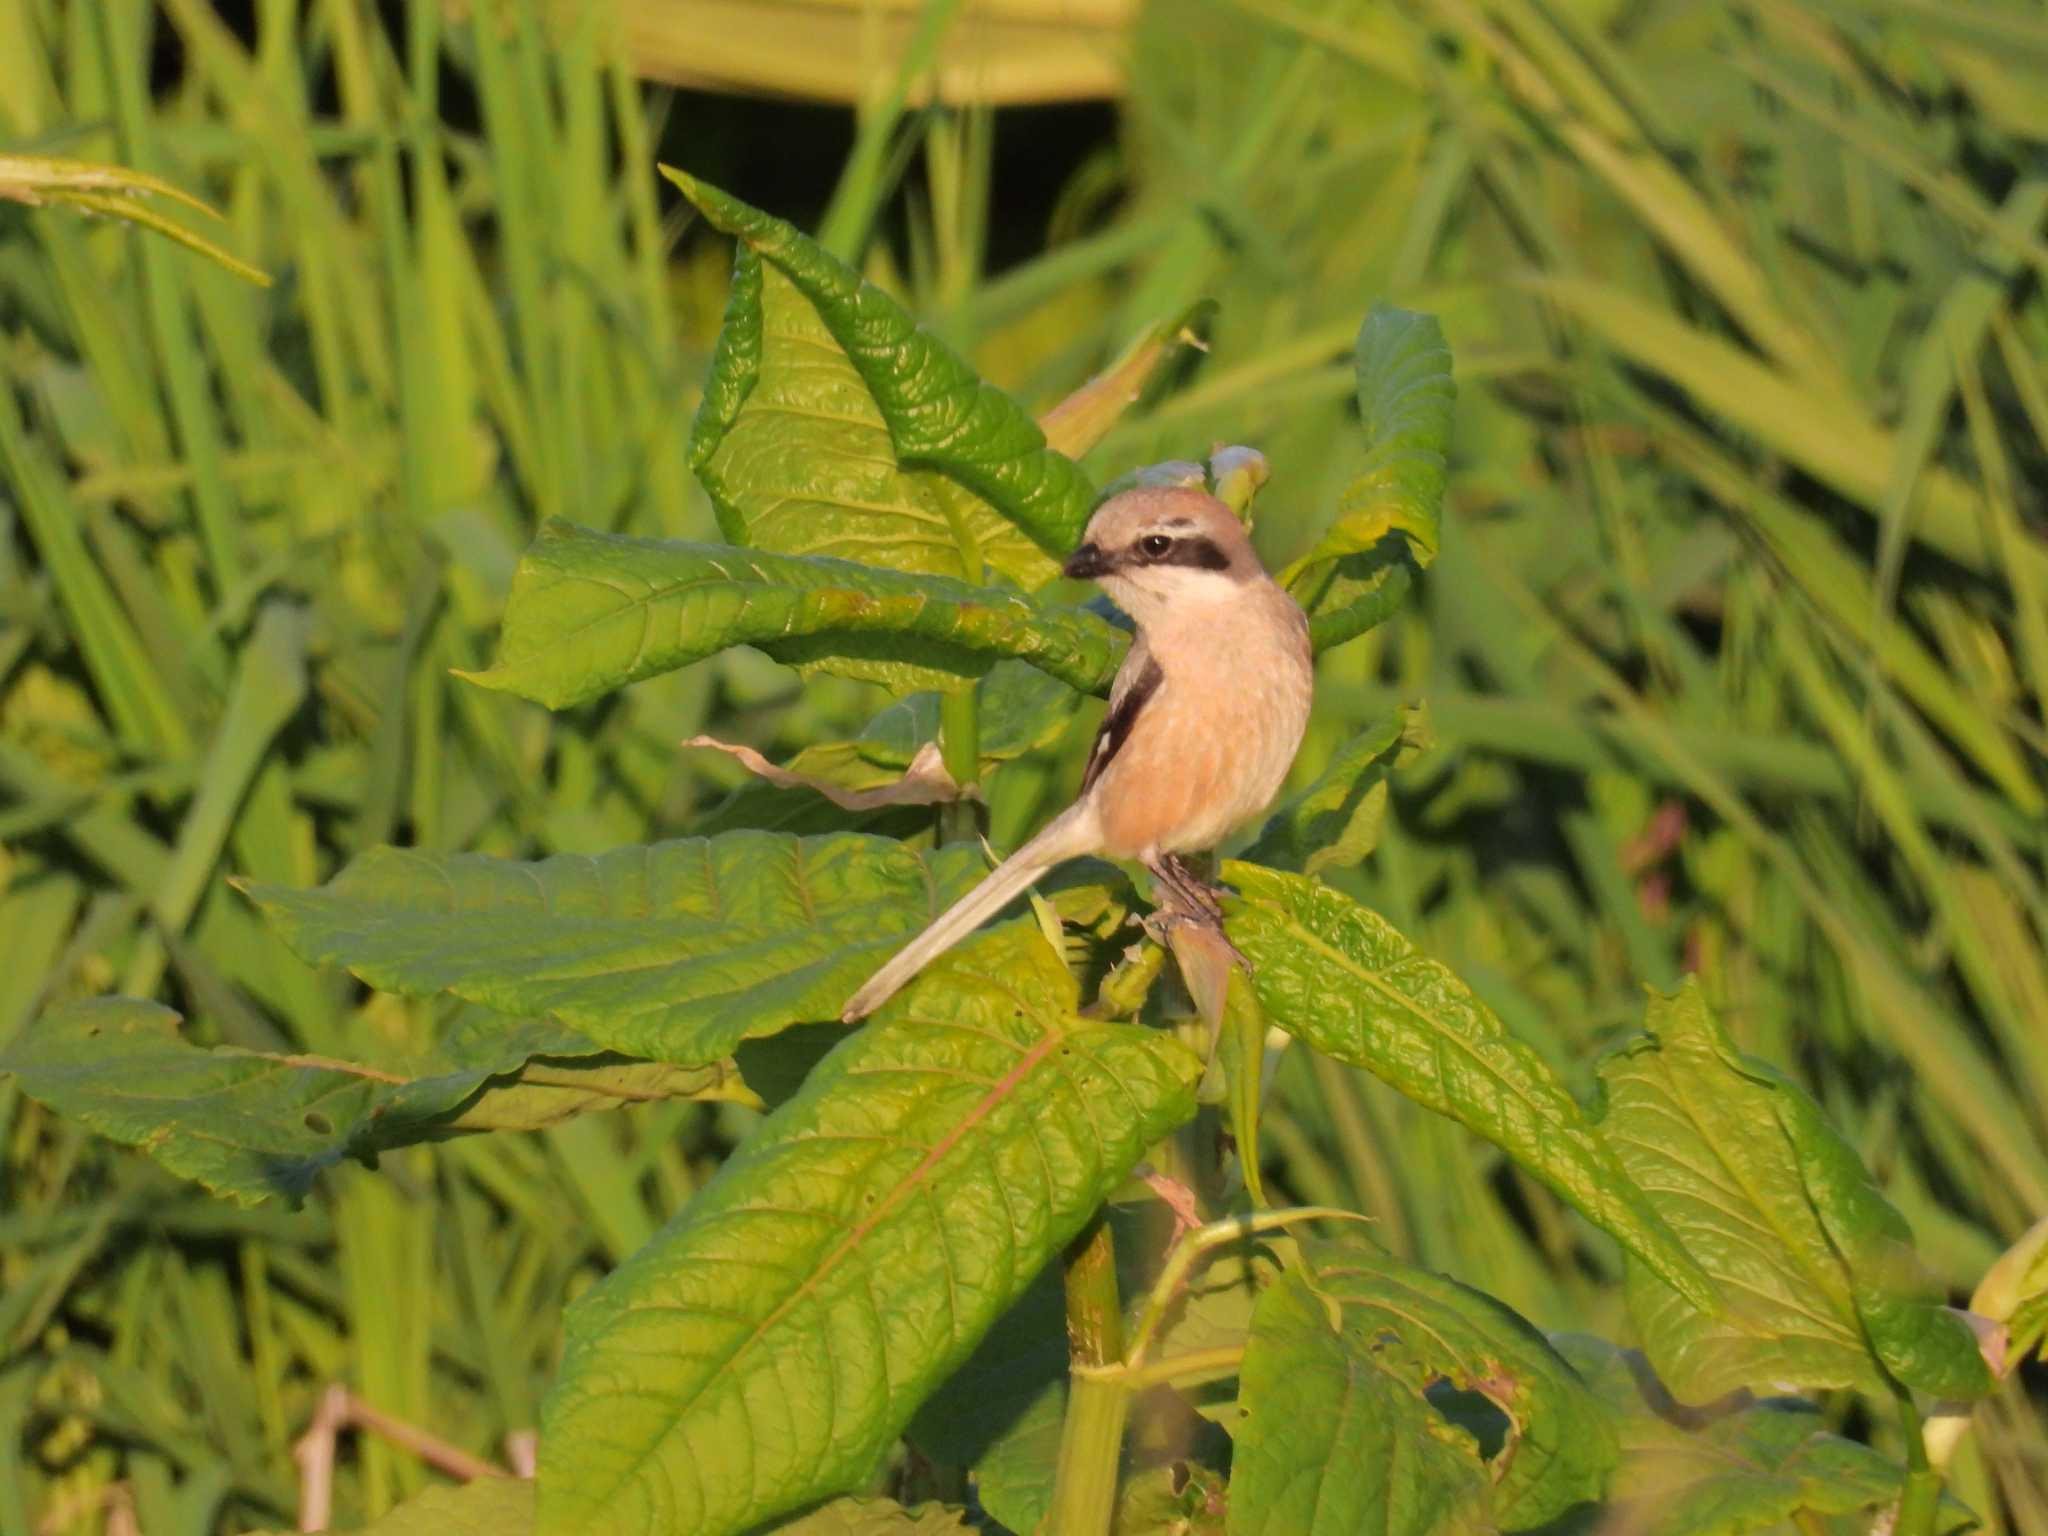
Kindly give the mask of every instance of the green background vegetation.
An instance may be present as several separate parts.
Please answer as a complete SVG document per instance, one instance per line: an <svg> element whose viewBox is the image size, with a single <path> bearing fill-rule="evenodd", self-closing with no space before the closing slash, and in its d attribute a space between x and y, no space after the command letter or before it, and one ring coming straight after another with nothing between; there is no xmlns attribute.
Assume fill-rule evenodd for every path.
<svg viewBox="0 0 2048 1536"><path fill-rule="evenodd" d="M2037 490L2048 464L2048 16L2022 0L1387 0L1159 0L1138 18L1127 101L1048 135L1074 165L1041 225L1020 230L999 169L1046 121L960 109L869 115L818 206L779 205L772 177L734 190L812 225L1030 408L1049 406L1146 328L1212 298L1209 346L1090 455L1094 475L1246 441L1272 460L1258 538L1275 566L1306 550L1360 465L1348 348L1375 298L1440 315L1458 363L1459 400L1442 550L1408 612L1325 660L1301 778L1398 705L1425 702L1435 744L1397 773L1374 858L1333 878L1446 963L1582 1093L1596 1053L1641 1022L1643 993L1695 972L1737 1043L1803 1080L1860 1151L1958 1298L2048 1204L2048 965L2043 959L2048 557ZM680 214L653 161L749 163L731 137L820 127L646 90L627 71L604 6L552 28L535 9L263 0L229 17L199 0L0 0L0 150L120 161L209 196L226 216L203 232L276 279L263 290L177 247L65 209L0 206L0 1042L52 1002L113 991L164 1000L222 1042L358 1061L417 1062L445 1042L449 1021L293 959L227 879L310 886L379 842L535 856L745 823L802 828L844 819L803 798L735 790L736 767L676 744L703 730L789 756L854 733L885 696L735 652L556 717L449 675L489 663L513 565L544 516L640 535L716 536L683 452L724 297L730 246ZM330 1381L482 1455L535 1424L566 1301L642 1243L720 1164L749 1112L674 1101L399 1154L323 1176L302 1210L226 1207L0 1085L0 1532L101 1529L116 1482L151 1536L280 1524L297 1502L290 1446ZM1626 1335L1616 1261L1544 1189L1367 1077L1293 1050L1264 1131L1273 1194L1367 1210L1393 1252L1482 1284L1546 1327ZM2048 1414L2021 1381L1981 1407L1953 1487L1996 1530L2048 1534ZM991 778L991 837L1007 846L1071 792L1090 719ZM340 1467L338 1524L376 1514L431 1479L417 1459L366 1437Z"/></svg>

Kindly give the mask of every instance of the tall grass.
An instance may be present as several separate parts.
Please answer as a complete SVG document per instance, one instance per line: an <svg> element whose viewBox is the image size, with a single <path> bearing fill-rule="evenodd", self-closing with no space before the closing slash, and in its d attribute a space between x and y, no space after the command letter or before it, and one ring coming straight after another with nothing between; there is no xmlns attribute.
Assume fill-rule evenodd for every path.
<svg viewBox="0 0 2048 1536"><path fill-rule="evenodd" d="M2047 19L2026 0L1160 0L1137 24L1121 138L1077 177L1036 259L991 275L981 253L1005 209L985 110L869 110L826 231L1031 404L1046 404L1159 317L1216 298L1208 358L1095 452L1097 470L1253 441L1275 465L1258 532L1275 560L1303 548L1358 465L1344 352L1373 297L1441 313L1463 371L1450 526L1416 612L1327 660L1304 774L1369 718L1426 699L1437 746L1404 771L1361 893L1481 989L1510 1025L1578 1080L1656 988L1697 969L1743 1045L1797 1071L1854 1137L1957 1292L2048 1203L2048 966L2043 959L2048 560L2038 486L2048 465ZM311 882L378 841L522 852L596 848L687 827L730 781L673 746L702 728L786 752L858 722L873 699L734 658L559 722L448 677L485 659L514 557L541 516L684 537L712 528L680 452L722 295L724 255L657 202L651 166L669 102L631 78L610 7L403 5L259 0L248 40L199 0L0 0L0 148L122 161L209 195L227 215L221 242L277 279L264 292L174 246L57 210L0 209L0 1041L50 998L111 989L164 997L219 1040L369 1059L424 1045L438 1021L307 970L263 936L225 877ZM127 1507L151 1536L279 1524L293 1511L292 1441L330 1380L484 1455L535 1420L562 1300L644 1239L713 1167L731 1128L695 1106L629 1112L393 1158L378 1178L345 1170L300 1213L221 1209L0 1087L0 1532L95 1531ZM1614 1256L1460 1134L1351 1072L1289 1056L1269 1139L1277 1188L1374 1212L1394 1249L1485 1283L1547 1326L1618 1325ZM1995 1530L2048 1536L2048 1413L2017 1387L1981 1415L1957 1487ZM368 1438L341 1469L340 1524L377 1512L428 1477L418 1460ZM993 780L995 836L1008 840L1073 784L1075 742Z"/></svg>

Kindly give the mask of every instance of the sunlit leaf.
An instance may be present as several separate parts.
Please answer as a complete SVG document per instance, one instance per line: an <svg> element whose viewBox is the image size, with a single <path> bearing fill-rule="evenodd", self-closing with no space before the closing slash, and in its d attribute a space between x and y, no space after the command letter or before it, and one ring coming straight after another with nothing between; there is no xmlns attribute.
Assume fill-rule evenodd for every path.
<svg viewBox="0 0 2048 1536"><path fill-rule="evenodd" d="M1029 922L998 929L943 959L817 1067L799 1095L774 1114L662 1234L570 1309L562 1372L543 1415L541 1530L599 1535L672 1528L719 1536L861 1482L925 1396L956 1367L1150 1144L1192 1114L1200 1061L1166 1033L1076 1018L1077 984Z"/></svg>
<svg viewBox="0 0 2048 1536"><path fill-rule="evenodd" d="M1148 383L1182 347L1203 347L1200 334L1217 309L1213 301L1202 301L1177 318L1152 326L1127 348L1112 364L1037 419L1051 447L1076 461L1093 448L1139 398Z"/></svg>
<svg viewBox="0 0 2048 1536"><path fill-rule="evenodd" d="M1056 562L995 508L935 467L900 460L881 403L813 303L783 271L743 244L736 262L730 301L690 446L691 463L710 495L725 536L735 544L772 552L827 555L900 570L979 580L984 565L1034 589L1056 575Z"/></svg>
<svg viewBox="0 0 2048 1536"><path fill-rule="evenodd" d="M1855 1386L1885 1394L1885 1374L1938 1397L1974 1397L1990 1390L1992 1381L1968 1324L1950 1310L1914 1255L1905 1222L1870 1181L1857 1156L1805 1092L1766 1063L1738 1052L1712 1016L1694 980L1674 998L1652 998L1643 1034L1617 1050L1600 1068L1609 1101L1601 1125L1626 1166L1719 1286L1725 1306L1711 1317L1641 1264L1629 1265L1628 1298L1648 1355L1671 1390L1686 1402L1707 1402L1739 1387L1765 1391Z"/></svg>
<svg viewBox="0 0 2048 1536"><path fill-rule="evenodd" d="M1036 1531L1051 1505L1067 1392L1069 1353L1063 1288L1058 1270L1048 1268L995 1324L967 1360L920 1408L908 1431L913 1442L935 1459L972 1469L980 1507L1014 1531Z"/></svg>
<svg viewBox="0 0 2048 1536"><path fill-rule="evenodd" d="M1229 935L1252 963L1259 999L1273 1021L1324 1054L1371 1071L1421 1105L1452 1118L1506 1151L1517 1163L1684 1292L1711 1306L1716 1290L1540 1055L1519 1040L1444 966L1422 954L1380 916L1320 882L1244 863L1229 863L1223 878L1243 896L1228 920Z"/></svg>

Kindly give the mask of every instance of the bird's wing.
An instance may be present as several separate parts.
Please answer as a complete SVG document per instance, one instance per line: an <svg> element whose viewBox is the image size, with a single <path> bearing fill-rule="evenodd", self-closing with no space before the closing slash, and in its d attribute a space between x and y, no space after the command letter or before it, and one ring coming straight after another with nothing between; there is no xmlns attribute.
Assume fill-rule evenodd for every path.
<svg viewBox="0 0 2048 1536"><path fill-rule="evenodd" d="M1127 657L1114 682L1109 706L1090 751L1080 791L1085 796L1127 740L1143 708L1164 680L1164 674L1141 636Z"/></svg>

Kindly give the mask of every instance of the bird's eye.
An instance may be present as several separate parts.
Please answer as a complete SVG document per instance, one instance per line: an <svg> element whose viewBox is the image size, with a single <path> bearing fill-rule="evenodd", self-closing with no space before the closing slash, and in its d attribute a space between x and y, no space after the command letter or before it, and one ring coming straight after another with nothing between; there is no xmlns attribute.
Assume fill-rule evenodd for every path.
<svg viewBox="0 0 2048 1536"><path fill-rule="evenodd" d="M1140 551L1148 557L1157 558L1164 556L1172 547L1173 539L1161 534L1154 534L1142 538L1139 542Z"/></svg>

